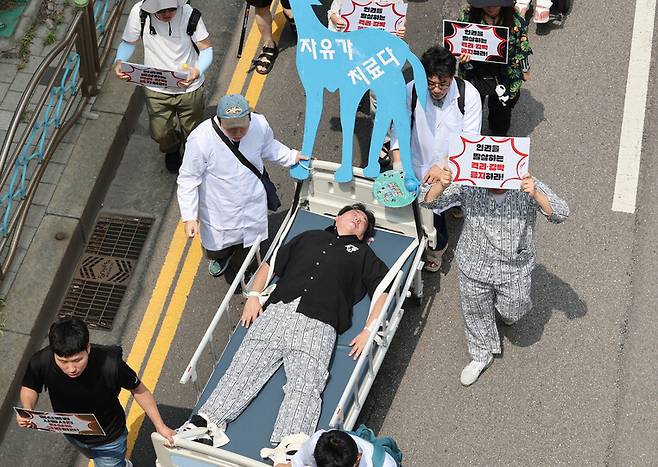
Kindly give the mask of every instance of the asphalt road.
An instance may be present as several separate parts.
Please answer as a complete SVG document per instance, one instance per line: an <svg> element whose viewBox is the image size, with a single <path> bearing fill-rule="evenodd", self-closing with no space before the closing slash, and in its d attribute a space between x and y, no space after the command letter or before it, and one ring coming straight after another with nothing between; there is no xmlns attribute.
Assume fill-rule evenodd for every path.
<svg viewBox="0 0 658 467"><path fill-rule="evenodd" d="M658 463L655 357L657 324L652 318L656 300L655 283L656 165L651 157L656 151L656 69L652 69L637 213L628 215L611 211L633 16L631 5L606 3L606 17L615 19L616 42L610 44L610 22L600 20L601 3L588 0L577 1L563 28L554 28L539 37L531 25L531 43L534 49L532 80L526 85L513 117L512 134L532 137L531 173L544 181L569 202L572 214L567 224L556 226L541 222L538 231L539 264L533 276L534 311L516 326L504 330L504 353L473 387L463 389L457 377L468 360L458 298L457 271L450 260L460 226L458 221L451 222L452 240L440 274L425 276L425 298L420 308L410 306L363 412L362 421L398 441L410 466L459 465L646 465ZM209 277L202 262L156 391L159 402L171 407L172 415L184 420L193 391L179 388L177 380L222 296L224 284ZM294 49L289 31L283 31L283 51L267 81L257 109L271 121L278 138L295 148L301 145L304 116L303 91L296 76ZM437 39L436 29L442 19L455 17L460 2L410 2L406 37L418 56ZM314 156L337 161L341 142L337 96L327 94ZM367 152L370 124L368 113L358 113L355 151ZM281 185L284 203L291 201L291 186L284 171L273 167L273 176ZM218 83L218 96L225 87L231 65L228 61ZM133 458L147 459L151 448L139 443ZM175 207L170 210L170 223L178 220Z"/></svg>
<svg viewBox="0 0 658 467"><path fill-rule="evenodd" d="M533 275L534 310L518 324L503 331L503 353L472 387L464 388L459 384L459 372L468 361L458 296L457 271L451 260L461 222L450 221L451 239L440 273L425 276L425 297L420 307L409 306L361 416L363 422L398 441L408 466L469 465L658 465L658 378L654 362L657 351L655 309L658 300L657 283L656 219L658 166L655 160L658 133L656 60L651 71L637 210L633 215L611 211L634 8L623 2L577 1L564 26L538 36L532 24L530 38L534 53L531 81L526 84L514 113L511 134L532 137L530 171L570 203L571 217L566 224L556 226L541 222L538 229L538 266ZM210 277L202 260L154 392L166 419L173 427L184 421L194 400L194 390L177 382L226 290L225 282ZM267 80L256 110L267 116L280 140L295 148L301 145L304 116L303 92L296 75L293 40L287 29L282 39L283 50ZM149 300L179 215L174 201L156 214L162 224L144 260L144 269L134 288L122 343L129 350ZM461 1L410 1L406 37L417 56L435 41L441 19L455 17ZM327 94L314 157L337 161L341 142L337 96ZM235 21L226 21L208 0L194 3L221 24L231 24L219 36L225 42L240 26L238 0L228 2ZM153 427L143 424L132 459L136 466L153 465L154 457L148 436ZM358 113L355 151L367 152L370 124L368 113ZM270 173L279 187L285 207L292 200L292 186L285 171L273 166ZM225 92L235 63L231 53L224 62L212 94L217 98ZM166 180L158 189L171 194L174 181ZM274 230L283 214L274 215L269 222ZM234 318L240 310L236 300Z"/></svg>

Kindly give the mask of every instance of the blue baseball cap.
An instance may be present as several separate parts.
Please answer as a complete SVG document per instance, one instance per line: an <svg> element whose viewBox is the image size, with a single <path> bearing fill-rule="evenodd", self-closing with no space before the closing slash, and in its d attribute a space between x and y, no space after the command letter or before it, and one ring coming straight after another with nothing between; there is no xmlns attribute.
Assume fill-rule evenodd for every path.
<svg viewBox="0 0 658 467"><path fill-rule="evenodd" d="M239 94L229 94L222 97L219 101L217 107L217 115L220 120L223 127L225 128L248 127L249 125L250 107L245 97Z"/></svg>

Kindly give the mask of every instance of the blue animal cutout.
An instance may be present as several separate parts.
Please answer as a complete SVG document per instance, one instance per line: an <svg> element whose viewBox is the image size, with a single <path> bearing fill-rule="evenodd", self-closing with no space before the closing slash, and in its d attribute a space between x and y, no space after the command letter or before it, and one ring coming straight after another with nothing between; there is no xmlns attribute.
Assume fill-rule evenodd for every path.
<svg viewBox="0 0 658 467"><path fill-rule="evenodd" d="M365 29L349 32L331 32L317 18L311 5L320 5L320 0L290 0L298 31L296 62L298 73L306 94L305 117L302 154L312 154L318 126L323 108L323 93L325 88L331 92L340 91L340 118L342 130L342 157L341 164L335 175L336 182L347 182L352 179L353 135L357 108L361 99L369 89L377 96L377 107L369 151L368 163L364 170L365 176L375 178L380 172L378 157L387 132L392 123L395 127L399 138L401 159L409 188L418 185L411 163L410 138L410 118L406 100L406 85L401 69L407 60L411 65L416 83L426 83L426 73L418 58L411 52L407 43L391 33L375 29ZM310 175L306 168L297 163L290 171L292 177L302 181ZM427 86L417 86L418 100L424 108L427 98Z"/></svg>

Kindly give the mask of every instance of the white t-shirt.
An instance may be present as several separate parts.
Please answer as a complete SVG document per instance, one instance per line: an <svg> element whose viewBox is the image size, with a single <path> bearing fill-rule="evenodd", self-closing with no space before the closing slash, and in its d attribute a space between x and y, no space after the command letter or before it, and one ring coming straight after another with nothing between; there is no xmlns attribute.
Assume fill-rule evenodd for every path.
<svg viewBox="0 0 658 467"><path fill-rule="evenodd" d="M145 21L143 36L144 54L144 65L156 68L178 71L183 70L183 65L188 64L190 68L198 66L198 56L191 42L197 43L208 38L209 34L201 17L195 32L191 37L187 35L187 27L193 8L187 4L178 9L177 13L169 23L158 20L154 14L149 15ZM137 42L140 38L141 25L140 18L140 10L143 2L139 1L131 9L122 38L125 42ZM197 80L183 92L192 92L196 90L203 84L204 76L202 73ZM160 88L147 87L152 90L172 94L178 94L173 91L165 91ZM152 21L156 34L150 34L150 25Z"/></svg>
<svg viewBox="0 0 658 467"><path fill-rule="evenodd" d="M326 430L319 430L304 444L291 460L292 467L317 467L313 454L314 450L319 438ZM372 461L373 445L367 441L357 436L350 435L356 443L359 450L362 454L358 467L373 467ZM396 467L396 461L386 452L383 467Z"/></svg>

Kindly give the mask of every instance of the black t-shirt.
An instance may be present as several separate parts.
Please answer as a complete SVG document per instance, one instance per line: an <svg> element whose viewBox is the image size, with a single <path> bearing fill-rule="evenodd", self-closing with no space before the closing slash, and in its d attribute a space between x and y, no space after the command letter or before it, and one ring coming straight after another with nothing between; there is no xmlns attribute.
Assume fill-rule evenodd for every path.
<svg viewBox="0 0 658 467"><path fill-rule="evenodd" d="M107 436L73 436L85 444L98 445L108 443L119 437L125 428L125 413L118 399L121 387L130 390L139 387L140 381L136 374L121 358L121 348L101 346L92 344L87 367L77 378L70 378L56 365L52 350L47 347L34 354L30 361L21 385L41 393L44 387L48 390L54 412L75 413L94 413Z"/></svg>
<svg viewBox="0 0 658 467"><path fill-rule="evenodd" d="M301 297L297 311L309 317L331 325L341 334L351 326L353 306L363 298L366 292L372 297L376 288L388 271L387 267L376 255L368 245L353 235L341 236L337 234L333 226L325 230L317 230L307 231L295 237L279 249L274 264L274 272L279 278L276 288L267 303L275 303L281 301L287 303Z"/></svg>

